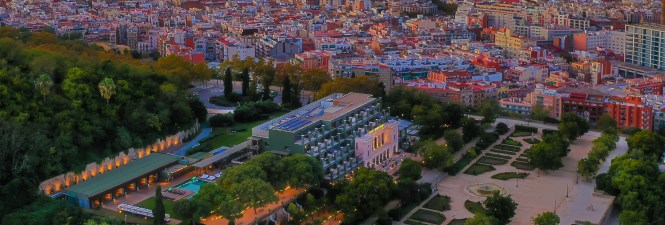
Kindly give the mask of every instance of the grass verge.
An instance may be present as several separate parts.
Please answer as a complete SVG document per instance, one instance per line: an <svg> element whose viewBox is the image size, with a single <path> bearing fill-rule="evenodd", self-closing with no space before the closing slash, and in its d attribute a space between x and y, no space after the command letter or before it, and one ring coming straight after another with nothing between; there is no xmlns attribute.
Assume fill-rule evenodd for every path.
<svg viewBox="0 0 665 225"><path fill-rule="evenodd" d="M490 178L502 180L507 180L517 178L522 178L522 179L526 178L529 174L530 173L518 172L502 172L504 173L499 173L492 176Z"/></svg>
<svg viewBox="0 0 665 225"><path fill-rule="evenodd" d="M474 176L487 172L491 171L496 170L493 166L484 164L480 164L476 163L477 164L474 164L465 171L464 172L465 174L474 175Z"/></svg>
<svg viewBox="0 0 665 225"><path fill-rule="evenodd" d="M450 210L450 197L446 196L436 195L426 203L423 207L425 208L443 212L443 211Z"/></svg>
<svg viewBox="0 0 665 225"><path fill-rule="evenodd" d="M419 221L435 224L440 224L444 222L446 218L442 214L428 210L420 209L414 213L408 220Z"/></svg>
<svg viewBox="0 0 665 225"><path fill-rule="evenodd" d="M535 167L529 163L527 162L515 161L510 165L518 169L524 170L531 171L535 169Z"/></svg>
<svg viewBox="0 0 665 225"><path fill-rule="evenodd" d="M482 156L484 157L480 158L478 162L481 163L492 165L503 165L507 163L508 163L509 160L500 158L497 158L489 156Z"/></svg>
<svg viewBox="0 0 665 225"><path fill-rule="evenodd" d="M468 200L466 200L464 204L465 208L470 212L474 214L481 213L487 214L487 211L483 206L481 202L475 202Z"/></svg>

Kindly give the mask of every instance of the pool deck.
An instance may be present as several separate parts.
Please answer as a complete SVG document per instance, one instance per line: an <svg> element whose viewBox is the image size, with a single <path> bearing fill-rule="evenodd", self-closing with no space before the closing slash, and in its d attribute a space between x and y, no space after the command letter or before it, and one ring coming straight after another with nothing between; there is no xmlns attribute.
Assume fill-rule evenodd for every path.
<svg viewBox="0 0 665 225"><path fill-rule="evenodd" d="M128 193L126 196L118 198L112 202L106 202L102 204L103 207L110 210L117 211L117 206L124 203L124 204L135 205L155 195L155 191L157 186L161 186L163 190L176 186L198 175L199 171L194 170L187 173L169 182L160 182L156 184L158 185L153 184L146 188L141 189L141 190ZM217 169L216 170L208 171L208 173L216 173L221 170ZM163 194L168 192L162 192Z"/></svg>

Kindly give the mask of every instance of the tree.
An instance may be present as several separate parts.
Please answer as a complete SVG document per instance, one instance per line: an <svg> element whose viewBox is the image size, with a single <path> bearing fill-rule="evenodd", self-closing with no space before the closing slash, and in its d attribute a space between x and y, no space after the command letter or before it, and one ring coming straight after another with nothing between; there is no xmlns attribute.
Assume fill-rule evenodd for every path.
<svg viewBox="0 0 665 225"><path fill-rule="evenodd" d="M411 159L407 158L402 161L399 168L399 175L400 179L411 179L415 181L420 179L421 177L421 167L419 163Z"/></svg>
<svg viewBox="0 0 665 225"><path fill-rule="evenodd" d="M155 69L160 72L167 75L171 78L175 80L180 80L176 84L180 84L183 86L189 86L196 78L194 70L194 65L188 61L177 55L170 55L159 59L155 64Z"/></svg>
<svg viewBox="0 0 665 225"><path fill-rule="evenodd" d="M282 83L282 104L288 105L290 106L293 101L298 101L298 99L293 100L293 96L291 88L290 78L288 76L286 77L285 77Z"/></svg>
<svg viewBox="0 0 665 225"><path fill-rule="evenodd" d="M617 128L617 122L607 113L603 113L596 123L597 127L602 131L611 130L616 130Z"/></svg>
<svg viewBox="0 0 665 225"><path fill-rule="evenodd" d="M476 120L471 118L465 118L463 119L462 120L462 125L463 141L469 143L473 138L477 137L482 130L481 129L478 125Z"/></svg>
<svg viewBox="0 0 665 225"><path fill-rule="evenodd" d="M650 224L644 212L642 211L638 212L630 210L625 210L620 214L619 219L620 224L631 225L645 225Z"/></svg>
<svg viewBox="0 0 665 225"><path fill-rule="evenodd" d="M495 128L495 132L496 132L501 135L502 135L509 131L509 127L504 123L503 122L499 122L499 124L498 122Z"/></svg>
<svg viewBox="0 0 665 225"><path fill-rule="evenodd" d="M532 217L532 222L536 225L557 225L560 223L560 219L558 215L552 212L544 212L539 214L535 217Z"/></svg>
<svg viewBox="0 0 665 225"><path fill-rule="evenodd" d="M322 85L331 81L332 81L331 77L329 76L325 70L317 68L313 69L305 70L302 75L302 81L303 87L305 90L314 91L321 89Z"/></svg>
<svg viewBox="0 0 665 225"><path fill-rule="evenodd" d="M153 210L154 222L153 224L158 225L166 224L165 223L165 210L164 206L161 186L158 185L156 189L155 198L155 205Z"/></svg>
<svg viewBox="0 0 665 225"><path fill-rule="evenodd" d="M580 175L587 180L589 180L594 176L595 176L599 168L600 164L597 159L589 157L585 157L578 161L578 168L577 170Z"/></svg>
<svg viewBox="0 0 665 225"><path fill-rule="evenodd" d="M656 155L660 156L663 152L662 146L665 145L665 142L661 136L650 131L645 130L636 133L627 138L626 140L630 151L638 150L643 152L649 155Z"/></svg>
<svg viewBox="0 0 665 225"><path fill-rule="evenodd" d="M45 102L45 98L50 92L51 87L55 84L54 83L49 75L45 74L41 74L37 79L35 82L35 85L40 92L40 93L43 97Z"/></svg>
<svg viewBox="0 0 665 225"><path fill-rule="evenodd" d="M315 159L304 154L296 154L291 156L283 158L281 161L286 168L284 172L285 174L283 177L285 182L286 180L290 186L297 187L302 187L308 184L313 186L317 186L323 179L323 169L321 164Z"/></svg>
<svg viewBox="0 0 665 225"><path fill-rule="evenodd" d="M555 170L563 167L562 157L560 150L550 143L543 141L536 144L531 147L531 148L527 153L527 157L530 163L535 167L541 170Z"/></svg>
<svg viewBox="0 0 665 225"><path fill-rule="evenodd" d="M286 176L290 175L286 172L287 166L279 156L273 153L269 152L265 152L258 155L249 160L245 165L252 165L262 169L266 173L267 181L272 184L272 186L279 188L284 187L286 182Z"/></svg>
<svg viewBox="0 0 665 225"><path fill-rule="evenodd" d="M549 112L548 110L544 108L542 104L536 104L532 109L532 111L530 115L530 118L535 120L542 121L547 117L549 116Z"/></svg>
<svg viewBox="0 0 665 225"><path fill-rule="evenodd" d="M344 221L349 222L354 222L364 218L373 213L380 207L386 204L390 200L392 186L393 184L392 177L385 172L373 170L361 167L356 172L354 177L336 198L335 203L341 210L344 214Z"/></svg>
<svg viewBox="0 0 665 225"><path fill-rule="evenodd" d="M416 151L423 156L423 162L425 167L442 169L452 165L453 157L452 153L448 149L443 146L437 144L433 141L429 140L423 143Z"/></svg>
<svg viewBox="0 0 665 225"><path fill-rule="evenodd" d="M262 207L271 203L278 201L278 197L275 195L275 191L271 185L262 179L252 178L243 181L232 185L231 191L234 197L242 204L253 208L255 213L257 208Z"/></svg>
<svg viewBox="0 0 665 225"><path fill-rule="evenodd" d="M250 82L249 70L248 68L244 68L241 75L242 86L241 84L242 90L242 94L243 96L247 96Z"/></svg>
<svg viewBox="0 0 665 225"><path fill-rule="evenodd" d="M242 217L243 206L232 196L230 195L225 195L223 199L220 203L216 208L216 212L220 215L228 220L229 220L229 224L235 224L235 219Z"/></svg>
<svg viewBox="0 0 665 225"><path fill-rule="evenodd" d="M217 180L217 182L222 188L227 189L231 188L234 184L238 184L246 180L255 179L266 180L266 172L259 167L255 165L249 164L244 164L238 166L230 167L224 170L224 176Z"/></svg>
<svg viewBox="0 0 665 225"><path fill-rule="evenodd" d="M489 215L497 219L497 224L504 225L509 223L514 215L518 204L512 199L510 195L506 196L503 196L496 192L491 196L484 201L485 208L487 209Z"/></svg>
<svg viewBox="0 0 665 225"><path fill-rule="evenodd" d="M225 71L224 82L224 96L228 99L233 93L233 81L232 76L231 67L227 67Z"/></svg>
<svg viewBox="0 0 665 225"><path fill-rule="evenodd" d="M449 130L444 133L444 139L446 140L446 144L455 152L461 150L464 145L464 141L462 137L457 131L453 130Z"/></svg>
<svg viewBox="0 0 665 225"><path fill-rule="evenodd" d="M570 112L562 115L561 120L557 127L558 127L559 132L571 141L573 141L577 138L588 132L589 128L589 124L585 119L580 117L574 112Z"/></svg>
<svg viewBox="0 0 665 225"><path fill-rule="evenodd" d="M498 105L497 101L488 100L484 100L481 104L480 109L480 113L483 118L481 122L484 123L492 123L496 120L497 116L497 114L500 110L500 108Z"/></svg>
<svg viewBox="0 0 665 225"><path fill-rule="evenodd" d="M113 80L113 79L106 77L108 78L105 78L100 82L98 86L100 93L104 99L106 99L107 105L112 96L116 94L116 86Z"/></svg>
<svg viewBox="0 0 665 225"><path fill-rule="evenodd" d="M473 218L468 218L465 223L465 225L494 225L496 220L496 219L483 213L476 213Z"/></svg>
<svg viewBox="0 0 665 225"><path fill-rule="evenodd" d="M173 209L174 213L184 217L183 219L190 220L192 225L199 223L201 217L204 217L209 215L212 208L209 203L196 200L192 200L185 198L179 200L174 204Z"/></svg>

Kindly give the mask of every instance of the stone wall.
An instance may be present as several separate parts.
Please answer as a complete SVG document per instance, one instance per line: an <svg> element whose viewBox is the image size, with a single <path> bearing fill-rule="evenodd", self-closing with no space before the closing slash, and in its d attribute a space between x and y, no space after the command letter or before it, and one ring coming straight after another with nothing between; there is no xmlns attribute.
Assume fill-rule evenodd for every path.
<svg viewBox="0 0 665 225"><path fill-rule="evenodd" d="M200 124L196 123L191 129L181 131L164 139L157 140L156 142L143 148L131 148L126 151L122 151L116 157L107 157L100 163L94 162L87 165L81 173L69 172L51 178L42 182L39 186L40 193L47 195L62 191L67 187L77 184L98 175L128 164L133 160L139 159L152 153L164 151L167 148L181 144L184 140L197 133L200 128Z"/></svg>

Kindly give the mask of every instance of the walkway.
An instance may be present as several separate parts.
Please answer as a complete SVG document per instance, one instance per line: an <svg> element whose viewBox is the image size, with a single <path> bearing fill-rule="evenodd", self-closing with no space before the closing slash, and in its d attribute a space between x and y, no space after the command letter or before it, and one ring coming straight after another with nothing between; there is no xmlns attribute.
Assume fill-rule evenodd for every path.
<svg viewBox="0 0 665 225"><path fill-rule="evenodd" d="M201 132L193 139L183 146L174 151L173 154L181 156L185 156L188 150L193 147L197 144L203 139L210 135L210 134L212 130L210 127L205 127L207 128L202 128Z"/></svg>

